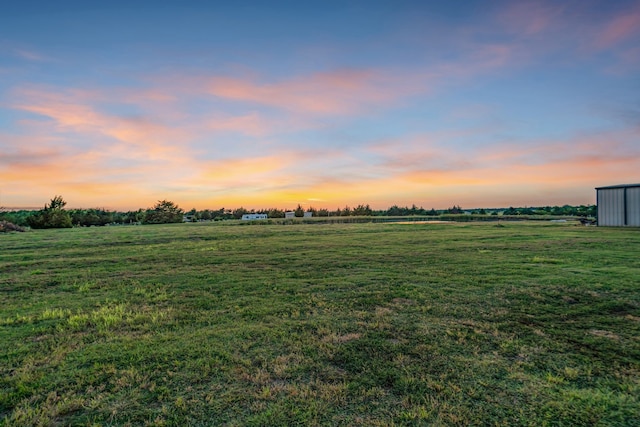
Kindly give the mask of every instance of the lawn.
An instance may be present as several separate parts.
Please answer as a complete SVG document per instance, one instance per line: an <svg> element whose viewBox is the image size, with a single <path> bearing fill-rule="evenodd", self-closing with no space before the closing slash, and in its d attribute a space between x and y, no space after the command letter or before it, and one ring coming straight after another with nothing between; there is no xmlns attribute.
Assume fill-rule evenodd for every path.
<svg viewBox="0 0 640 427"><path fill-rule="evenodd" d="M640 229L581 227L571 223L358 224L253 224L230 222L35 231L0 235L0 426L47 425L182 425L349 425L502 425L506 426L577 425L640 425Z"/></svg>

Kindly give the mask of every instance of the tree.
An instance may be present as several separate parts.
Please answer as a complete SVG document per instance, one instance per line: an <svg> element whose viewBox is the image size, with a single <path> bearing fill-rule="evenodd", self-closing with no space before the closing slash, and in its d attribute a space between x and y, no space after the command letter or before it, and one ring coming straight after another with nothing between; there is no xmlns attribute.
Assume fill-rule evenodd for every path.
<svg viewBox="0 0 640 427"><path fill-rule="evenodd" d="M203 220L210 220L213 218L211 210L207 209L204 210L200 212L200 218Z"/></svg>
<svg viewBox="0 0 640 427"><path fill-rule="evenodd" d="M114 213L101 208L93 208L91 209L76 209L69 212L71 216L73 224L77 226L102 226L114 222L115 218Z"/></svg>
<svg viewBox="0 0 640 427"><path fill-rule="evenodd" d="M52 198L48 207L45 203L45 205L44 209L56 210L57 209L63 209L65 205L66 206L67 202L60 196L56 195L53 199Z"/></svg>
<svg viewBox="0 0 640 427"><path fill-rule="evenodd" d="M402 216L403 214L403 212L401 208L396 205L392 205L387 211L387 215L390 216Z"/></svg>
<svg viewBox="0 0 640 427"><path fill-rule="evenodd" d="M267 212L268 218L283 218L285 217L285 213L284 211L277 208L270 208Z"/></svg>
<svg viewBox="0 0 640 427"><path fill-rule="evenodd" d="M518 213L518 211L513 207L511 206L503 212L503 215L517 215Z"/></svg>
<svg viewBox="0 0 640 427"><path fill-rule="evenodd" d="M67 204L61 196L56 195L50 202L48 206L46 203L43 209L32 215L27 218L27 222L29 226L35 229L60 228L72 228L72 222L70 214L62 208Z"/></svg>
<svg viewBox="0 0 640 427"><path fill-rule="evenodd" d="M458 205L454 205L453 207L449 208L447 212L450 214L459 214L463 213L462 208Z"/></svg>
<svg viewBox="0 0 640 427"><path fill-rule="evenodd" d="M129 211L123 214L121 218L121 222L124 224L126 223L130 224L139 223L143 221L146 215L146 211L142 210L143 209L139 209L136 211Z"/></svg>
<svg viewBox="0 0 640 427"><path fill-rule="evenodd" d="M148 224L177 223L183 221L184 211L176 204L170 201L162 200L157 203L153 208L147 210L144 216L143 223Z"/></svg>
<svg viewBox="0 0 640 427"><path fill-rule="evenodd" d="M246 209L242 207L241 207L232 211L232 214L233 218L237 219L241 219L244 214L246 214L250 213L249 210Z"/></svg>
<svg viewBox="0 0 640 427"><path fill-rule="evenodd" d="M33 213L33 211L23 210L18 211L10 212L0 212L0 219L23 227L28 225L28 219Z"/></svg>
<svg viewBox="0 0 640 427"><path fill-rule="evenodd" d="M360 204L354 208L352 212L353 217L354 216L370 216L372 213L372 211L369 205L369 204L364 205Z"/></svg>
<svg viewBox="0 0 640 427"><path fill-rule="evenodd" d="M208 210L210 214L210 219L214 220L218 220L229 219L233 218L232 211L223 207L219 209L215 210Z"/></svg>
<svg viewBox="0 0 640 427"><path fill-rule="evenodd" d="M303 217L304 215L304 210L299 203L294 212L295 217Z"/></svg>

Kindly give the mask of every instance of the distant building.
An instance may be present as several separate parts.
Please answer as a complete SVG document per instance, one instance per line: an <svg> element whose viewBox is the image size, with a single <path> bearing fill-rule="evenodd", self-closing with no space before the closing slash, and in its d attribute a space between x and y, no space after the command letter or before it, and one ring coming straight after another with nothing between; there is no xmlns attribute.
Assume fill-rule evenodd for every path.
<svg viewBox="0 0 640 427"><path fill-rule="evenodd" d="M597 194L597 222L599 226L633 226L640 227L640 184L623 184L596 188Z"/></svg>
<svg viewBox="0 0 640 427"><path fill-rule="evenodd" d="M295 212L291 211L287 211L289 212L285 212L285 217L286 219L291 218L295 218Z"/></svg>
<svg viewBox="0 0 640 427"><path fill-rule="evenodd" d="M307 212L304 212L304 218L309 218L313 217L313 212L309 212L311 211Z"/></svg>
<svg viewBox="0 0 640 427"><path fill-rule="evenodd" d="M243 214L241 220L254 220L267 219L267 214Z"/></svg>

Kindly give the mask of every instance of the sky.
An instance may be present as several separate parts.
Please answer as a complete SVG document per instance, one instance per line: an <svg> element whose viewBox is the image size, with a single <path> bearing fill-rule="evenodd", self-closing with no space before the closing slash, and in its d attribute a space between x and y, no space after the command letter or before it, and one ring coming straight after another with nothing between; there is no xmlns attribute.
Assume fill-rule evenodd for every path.
<svg viewBox="0 0 640 427"><path fill-rule="evenodd" d="M640 182L640 0L515 1L471 0L433 1L166 1L4 1L0 18L0 207L39 207L61 194L70 207L127 210L152 207L158 200L171 200L184 209L328 207L332 208L369 204L375 209L411 205L442 209L458 204L464 208L595 204L595 187Z"/></svg>

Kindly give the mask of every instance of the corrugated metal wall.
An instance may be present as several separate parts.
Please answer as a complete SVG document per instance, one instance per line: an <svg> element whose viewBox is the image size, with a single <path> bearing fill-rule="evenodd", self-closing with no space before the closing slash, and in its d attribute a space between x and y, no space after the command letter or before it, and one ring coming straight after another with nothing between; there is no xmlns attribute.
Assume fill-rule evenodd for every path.
<svg viewBox="0 0 640 427"><path fill-rule="evenodd" d="M617 188L615 189L601 189L597 191L598 226L624 226L624 188Z"/></svg>
<svg viewBox="0 0 640 427"><path fill-rule="evenodd" d="M603 226L640 226L640 187L628 187L626 188L605 188L597 190L598 225Z"/></svg>
<svg viewBox="0 0 640 427"><path fill-rule="evenodd" d="M627 191L627 225L632 226L640 226L640 187L631 187L626 189Z"/></svg>

